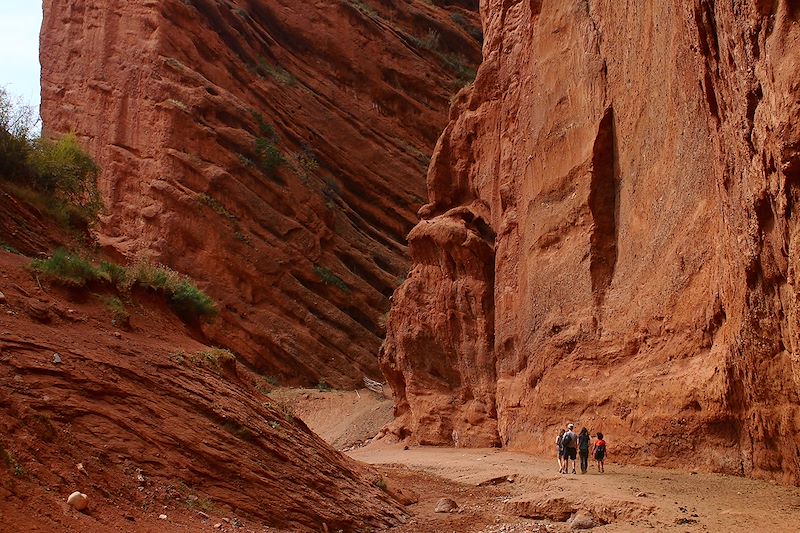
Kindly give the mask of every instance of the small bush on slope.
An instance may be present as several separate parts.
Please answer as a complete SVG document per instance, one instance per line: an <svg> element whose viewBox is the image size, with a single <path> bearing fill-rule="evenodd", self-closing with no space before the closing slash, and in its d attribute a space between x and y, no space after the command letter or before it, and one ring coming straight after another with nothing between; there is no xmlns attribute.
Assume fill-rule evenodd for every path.
<svg viewBox="0 0 800 533"><path fill-rule="evenodd" d="M87 260L79 256L69 254L64 249L57 249L49 259L34 259L31 263L31 268L36 272L44 277L52 280L64 285L79 287L85 286L88 283L99 280L103 278L102 273L97 269Z"/></svg>
<svg viewBox="0 0 800 533"><path fill-rule="evenodd" d="M217 309L212 299L201 290L189 279L170 269L144 261L138 261L128 268L105 262L98 267L93 266L91 262L81 256L69 253L62 249L57 249L50 258L44 260L34 259L30 265L32 270L43 277L68 286L81 287L94 282L113 285L119 290L126 291L135 285L164 295L177 315L188 323L207 321L217 315Z"/></svg>
<svg viewBox="0 0 800 533"><path fill-rule="evenodd" d="M94 220L102 207L96 185L99 169L89 156L81 149L75 136L69 133L57 140L35 137L34 133L37 123L32 108L13 102L5 90L0 87L0 176L15 195L56 219L65 228L87 228Z"/></svg>

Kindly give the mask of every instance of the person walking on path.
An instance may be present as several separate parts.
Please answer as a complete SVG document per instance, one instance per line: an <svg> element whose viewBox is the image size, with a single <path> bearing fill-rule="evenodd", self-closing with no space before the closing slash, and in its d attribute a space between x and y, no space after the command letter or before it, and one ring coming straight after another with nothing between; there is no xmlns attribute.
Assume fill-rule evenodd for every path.
<svg viewBox="0 0 800 533"><path fill-rule="evenodd" d="M593 455L597 463L597 466L600 473L604 473L604 461L606 454L606 443L604 439L603 433L599 432L597 434L597 440L595 440L593 447Z"/></svg>
<svg viewBox="0 0 800 533"><path fill-rule="evenodd" d="M561 473L565 474L569 473L569 461L572 460L572 473L576 474L577 444L577 435L573 432L574 426L571 422L567 427L568 431L562 436L562 444L564 447L564 458L563 467Z"/></svg>
<svg viewBox="0 0 800 533"><path fill-rule="evenodd" d="M560 473L563 469L563 446L562 441L565 430L561 428L556 439L557 457L559 468Z"/></svg>
<svg viewBox="0 0 800 533"><path fill-rule="evenodd" d="M578 449L580 457L581 473L584 474L588 471L588 462L590 447L590 442L591 438L587 428L583 426L578 436Z"/></svg>

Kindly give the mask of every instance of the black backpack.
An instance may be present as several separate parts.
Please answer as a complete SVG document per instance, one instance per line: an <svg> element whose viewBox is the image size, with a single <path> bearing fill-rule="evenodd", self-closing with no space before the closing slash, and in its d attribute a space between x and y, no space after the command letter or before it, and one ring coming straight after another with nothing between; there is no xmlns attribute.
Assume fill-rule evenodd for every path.
<svg viewBox="0 0 800 533"><path fill-rule="evenodd" d="M575 448L574 438L575 439L574 433L570 432L566 432L562 438L562 446L566 448Z"/></svg>

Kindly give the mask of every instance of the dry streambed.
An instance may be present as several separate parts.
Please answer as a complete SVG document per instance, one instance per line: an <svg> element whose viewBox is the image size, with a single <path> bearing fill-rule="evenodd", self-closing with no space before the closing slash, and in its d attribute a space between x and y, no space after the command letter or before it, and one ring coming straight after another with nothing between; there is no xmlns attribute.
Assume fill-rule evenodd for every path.
<svg viewBox="0 0 800 533"><path fill-rule="evenodd" d="M411 516L404 525L392 531L399 533L449 532L470 533L518 533L571 531L582 525L591 525L594 531L622 532L645 531L715 532L762 531L766 526L794 530L800 522L800 489L752 479L663 469L609 464L606 473L601 475L592 467L587 475L558 475L554 459L538 458L522 453L494 449L410 448L369 441L391 417L391 401L368 391L352 392L278 389L272 396L284 399L313 430L341 450L356 447L348 452L351 457L376 466L384 477L389 491L405 505ZM441 498L451 498L459 505L455 512L437 514L434 510Z"/></svg>
<svg viewBox="0 0 800 533"><path fill-rule="evenodd" d="M484 533L552 531L567 531L590 526L599 531L761 531L765 524L793 528L790 524L800 524L800 493L799 489L743 478L640 467L609 465L604 475L592 470L586 475L560 475L555 472L555 462L508 451L441 448L404 448L377 443L348 453L355 459L376 465L391 465L395 471L402 465L412 471L442 479L452 484L437 485L417 482L418 502L407 507L419 521L416 531L446 531L453 525L454 515L466 526L452 531ZM460 506L456 513L443 514L430 512L438 497L452 497ZM391 480L392 470L386 472Z"/></svg>

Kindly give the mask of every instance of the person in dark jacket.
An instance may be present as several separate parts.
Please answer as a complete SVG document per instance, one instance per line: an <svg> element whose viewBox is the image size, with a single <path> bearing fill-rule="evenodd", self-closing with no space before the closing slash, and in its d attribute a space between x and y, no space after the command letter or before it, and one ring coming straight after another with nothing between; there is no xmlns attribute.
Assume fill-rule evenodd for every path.
<svg viewBox="0 0 800 533"><path fill-rule="evenodd" d="M583 426L578 436L578 443L581 471L584 475L588 469L588 462L590 446L590 441L591 439L590 434L587 428Z"/></svg>

